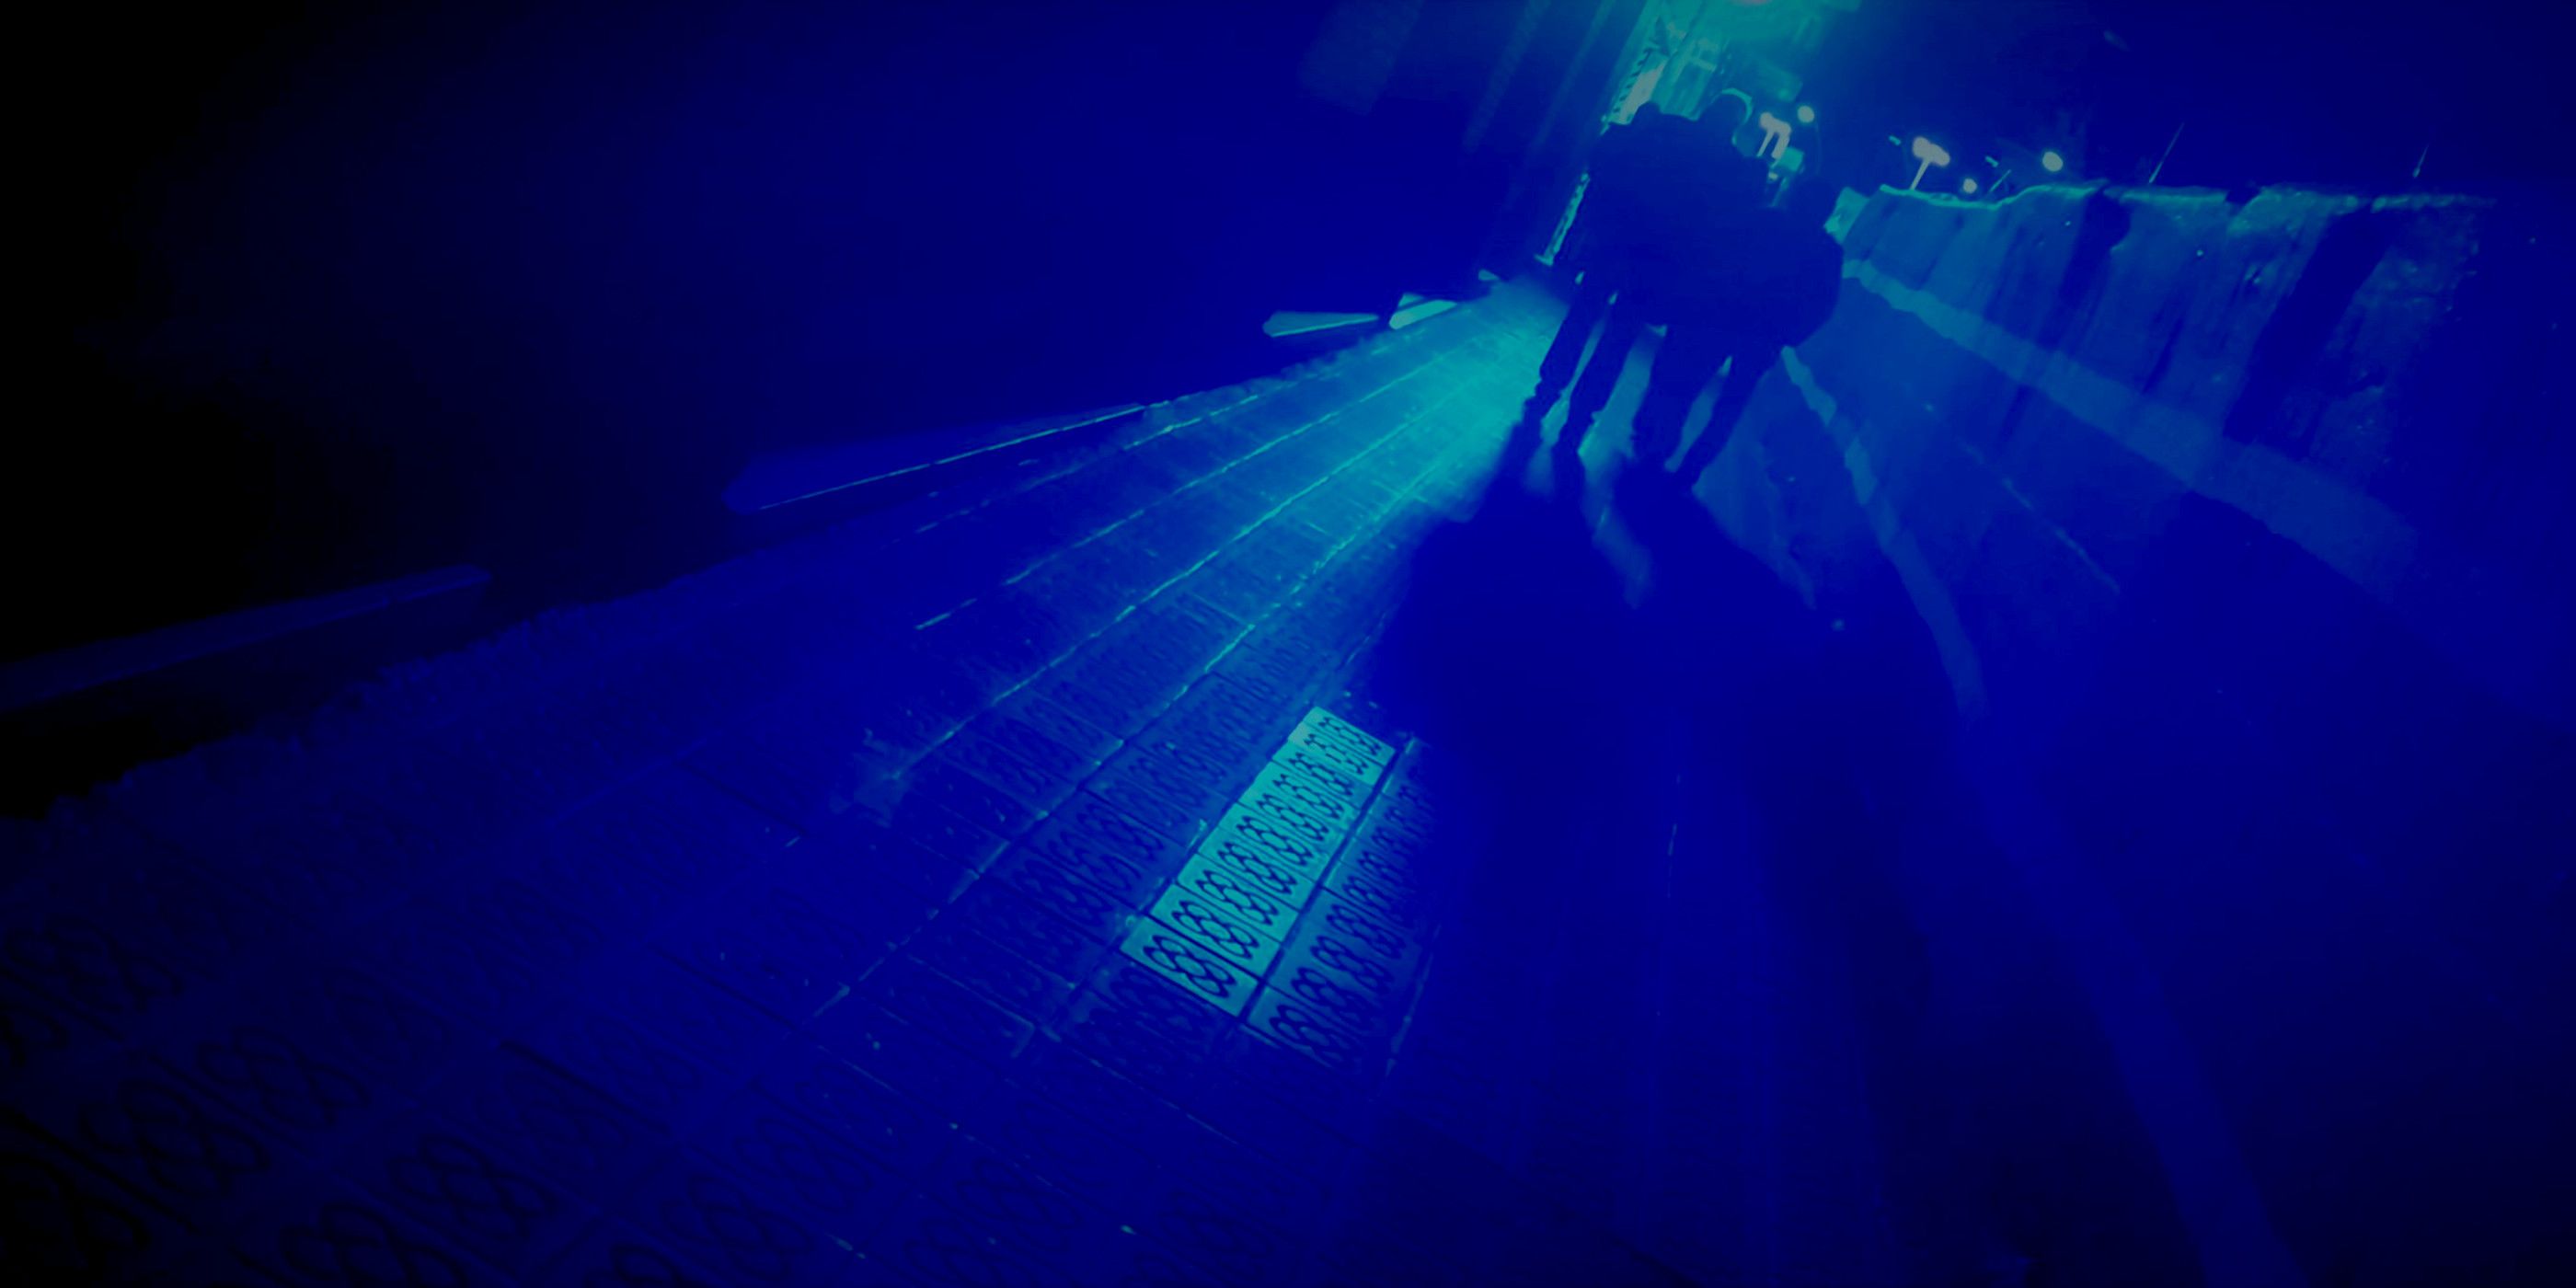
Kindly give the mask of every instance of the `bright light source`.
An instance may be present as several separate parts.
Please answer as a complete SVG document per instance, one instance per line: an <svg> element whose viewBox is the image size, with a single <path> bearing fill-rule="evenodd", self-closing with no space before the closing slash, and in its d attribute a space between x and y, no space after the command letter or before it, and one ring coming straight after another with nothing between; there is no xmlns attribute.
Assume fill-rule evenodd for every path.
<svg viewBox="0 0 2576 1288"><path fill-rule="evenodd" d="M2050 150L2043 153L2040 160L2043 169L2051 173L2061 172L2066 164L2065 159L2058 151Z"/></svg>
<svg viewBox="0 0 2576 1288"><path fill-rule="evenodd" d="M1795 115L1800 124L1813 124L1816 118L1816 114L1813 106L1801 104L1796 108Z"/></svg>
<svg viewBox="0 0 2576 1288"><path fill-rule="evenodd" d="M1961 187L1962 194L1973 195L1979 191L1978 181L1973 176L1963 180Z"/></svg>
<svg viewBox="0 0 2576 1288"><path fill-rule="evenodd" d="M1759 113L1757 123L1764 136L1763 144L1756 149L1756 156L1767 154L1775 158L1780 155L1793 131L1793 126L1768 110Z"/></svg>
<svg viewBox="0 0 2576 1288"><path fill-rule="evenodd" d="M1929 165L1946 166L1951 162L1950 154L1944 149L1927 138L1918 136L1911 143L1911 155Z"/></svg>

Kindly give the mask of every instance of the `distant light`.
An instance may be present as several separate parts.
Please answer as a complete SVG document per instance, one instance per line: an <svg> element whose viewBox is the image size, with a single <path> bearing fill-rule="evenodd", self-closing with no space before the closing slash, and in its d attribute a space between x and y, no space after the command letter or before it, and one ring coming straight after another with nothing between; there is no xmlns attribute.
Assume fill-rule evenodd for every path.
<svg viewBox="0 0 2576 1288"><path fill-rule="evenodd" d="M2051 150L2043 153L2040 160L2043 169L2051 173L2061 172L2066 164L2065 159L2059 152Z"/></svg>
<svg viewBox="0 0 2576 1288"><path fill-rule="evenodd" d="M1796 108L1795 115L1800 124L1813 124L1816 118L1816 114L1813 106L1801 104Z"/></svg>
<svg viewBox="0 0 2576 1288"><path fill-rule="evenodd" d="M1961 191L1967 195L1974 195L1979 189L1978 181L1971 176L1962 180Z"/></svg>

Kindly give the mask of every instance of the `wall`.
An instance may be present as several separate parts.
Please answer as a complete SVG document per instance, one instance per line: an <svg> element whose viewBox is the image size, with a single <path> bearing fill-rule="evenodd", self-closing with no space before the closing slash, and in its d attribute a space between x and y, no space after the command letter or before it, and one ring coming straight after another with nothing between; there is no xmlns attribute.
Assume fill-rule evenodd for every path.
<svg viewBox="0 0 2576 1288"><path fill-rule="evenodd" d="M1843 297L1834 319L1766 381L1703 493L1735 536L1828 612L1857 611L1862 588L1892 572L1946 672L1988 825L2013 856L2114 1049L2213 1279L2287 1277L2365 1284L2529 1273L2551 1249L2535 1242L2569 1176L2576 975L2569 868L2576 851L2576 516L2576 433L2568 413L2570 256L2564 221L2527 205L2473 197L2055 189L1982 205L1882 191L1851 222Z"/></svg>
<svg viewBox="0 0 2576 1288"><path fill-rule="evenodd" d="M71 14L45 33L36 89L70 124L34 139L36 402L77 410L18 457L7 536L46 550L0 643L7 657L268 599L324 592L459 560L493 568L497 587L599 563L694 522L721 522L715 491L751 450L1090 406L1214 383L1262 344L1261 321L1336 248L1315 235L1320 195L1362 186L1344 139L1312 137L1293 79L1325 0L1195 3L709 6L662 3L314 8L277 1L190 15Z"/></svg>

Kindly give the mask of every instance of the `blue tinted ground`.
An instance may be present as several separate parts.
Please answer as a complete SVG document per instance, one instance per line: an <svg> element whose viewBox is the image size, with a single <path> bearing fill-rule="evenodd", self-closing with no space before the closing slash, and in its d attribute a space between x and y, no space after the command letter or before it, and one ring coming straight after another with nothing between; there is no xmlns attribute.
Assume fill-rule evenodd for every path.
<svg viewBox="0 0 2576 1288"><path fill-rule="evenodd" d="M1841 783L1830 719L1814 719L1813 621L1676 490L1618 473L1615 431L1571 465L1508 432L1554 312L1509 290L1273 379L1173 400L1072 454L996 460L954 486L632 597L561 612L350 694L295 728L246 735L146 769L11 836L0 917L0 1170L10 1282L1431 1285L1893 1282L1905 1278L1865 1073L1867 1005L1836 973L1849 948L1802 912L1813 890L1772 866L1782 798L1846 839L1871 810L1813 785ZM1800 870L1837 880L1833 844Z"/></svg>

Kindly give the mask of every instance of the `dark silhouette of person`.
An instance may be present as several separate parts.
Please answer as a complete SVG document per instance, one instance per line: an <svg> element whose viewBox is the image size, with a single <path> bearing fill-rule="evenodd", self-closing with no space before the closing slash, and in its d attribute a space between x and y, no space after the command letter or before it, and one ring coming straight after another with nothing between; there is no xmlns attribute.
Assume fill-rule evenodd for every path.
<svg viewBox="0 0 2576 1288"><path fill-rule="evenodd" d="M1756 385L1789 347L1805 342L1831 315L1842 285L1842 247L1824 228L1840 192L1837 186L1818 177L1794 182L1732 238L1723 256L1640 288L1639 310L1667 330L1634 421L1632 439L1640 461L1661 464L1672 455L1690 406L1713 379L1724 378L1706 426L1674 473L1693 484L1723 449Z"/></svg>
<svg viewBox="0 0 2576 1288"><path fill-rule="evenodd" d="M1622 292L1595 352L1575 387L1561 448L1579 436L1608 401L1638 334L1651 323L1667 330L1633 425L1632 446L1638 461L1660 466L1670 458L1689 407L1723 368L1731 370L1703 436L1677 474L1691 481L1715 458L1761 375L1777 362L1782 347L1806 340L1830 313L1840 288L1841 247L1822 227L1837 193L1831 184L1812 180L1785 188L1772 204L1698 221L1668 220L1634 262L1632 283Z"/></svg>
<svg viewBox="0 0 2576 1288"><path fill-rule="evenodd" d="M1730 140L1746 115L1748 99L1733 93L1720 96L1696 121L1663 113L1650 104L1640 108L1631 124L1605 132L1597 146L1577 223L1567 239L1579 276L1567 313L1542 361L1536 388L1524 407L1524 421L1534 424L1563 396L1583 365L1583 355L1619 289L1656 256L1652 243L1669 235L1664 225L1715 218L1759 202L1766 167L1735 149ZM1568 422L1578 444L1582 432Z"/></svg>

